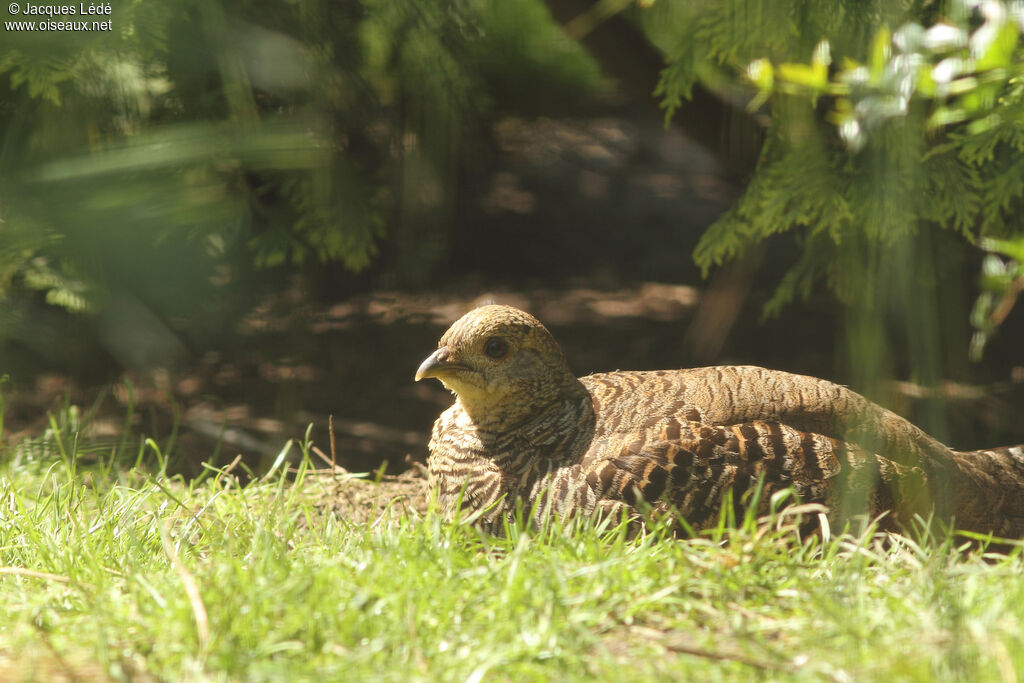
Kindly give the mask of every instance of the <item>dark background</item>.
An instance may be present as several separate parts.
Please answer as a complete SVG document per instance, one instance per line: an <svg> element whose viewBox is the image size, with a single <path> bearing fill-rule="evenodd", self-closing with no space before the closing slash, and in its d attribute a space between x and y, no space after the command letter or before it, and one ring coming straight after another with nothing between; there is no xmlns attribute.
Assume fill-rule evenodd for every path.
<svg viewBox="0 0 1024 683"><path fill-rule="evenodd" d="M603 20L577 42L560 28L590 4L522 2L502 11L481 3L320 5L170 3L166 13L115 14L114 25L136 27L136 38L110 36L94 45L64 41L48 67L19 80L11 67L2 79L4 233L0 234L4 310L0 317L0 374L5 374L3 446L46 437L50 421L75 423L91 454L133 462L142 439L152 436L186 475L240 454L258 471L312 423L312 439L326 453L328 416L333 414L338 462L351 470L400 469L425 456L430 423L451 399L436 382L413 384L412 375L449 323L488 300L522 306L549 325L577 373L734 363L762 365L848 383L963 449L1024 441L1023 314L1014 309L988 345L981 362L968 361L969 318L984 254L958 236L940 233L912 258L935 260L939 281L897 292L870 313L872 334L858 337L857 302L840 301L824 282L767 319L763 309L806 247L801 235L789 232L766 239L706 276L691 257L701 237L747 190L772 123L772 109L749 114L734 93L699 86L668 126L653 94L666 59L657 37L629 12ZM34 60L55 47L36 35L10 34ZM938 311L924 326L913 315L921 290ZM61 68L88 53L94 63L62 76Z"/></svg>

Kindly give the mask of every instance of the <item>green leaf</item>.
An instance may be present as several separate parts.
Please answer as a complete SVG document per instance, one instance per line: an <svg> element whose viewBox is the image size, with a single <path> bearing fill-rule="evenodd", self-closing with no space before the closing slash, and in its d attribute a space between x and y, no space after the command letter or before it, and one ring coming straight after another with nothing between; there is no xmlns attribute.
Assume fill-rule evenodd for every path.
<svg viewBox="0 0 1024 683"><path fill-rule="evenodd" d="M1018 43L1019 28L1015 21L1007 21L996 31L992 32L991 42L984 46L979 46L980 55L977 60L976 67L978 71L984 71L1010 67L1014 60L1013 55ZM976 31L975 36L981 34L985 27Z"/></svg>
<svg viewBox="0 0 1024 683"><path fill-rule="evenodd" d="M819 65L810 66L796 63L784 63L778 66L779 79L798 85L806 87L816 92L821 92L825 90L828 84L827 77L827 69Z"/></svg>
<svg viewBox="0 0 1024 683"><path fill-rule="evenodd" d="M981 245L986 251L995 252L1002 254L1013 259L1019 263L1024 264L1024 235L1014 240L1005 240L993 238L985 238L981 240Z"/></svg>
<svg viewBox="0 0 1024 683"><path fill-rule="evenodd" d="M891 50L891 33L887 27L882 27L876 34L872 45L870 61L869 62L871 81L874 85L881 82L884 72Z"/></svg>

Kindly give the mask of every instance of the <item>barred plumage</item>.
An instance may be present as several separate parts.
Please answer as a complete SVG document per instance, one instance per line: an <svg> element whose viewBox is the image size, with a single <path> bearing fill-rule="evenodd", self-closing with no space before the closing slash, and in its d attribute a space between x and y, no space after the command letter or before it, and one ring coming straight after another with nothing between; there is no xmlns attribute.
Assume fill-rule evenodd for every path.
<svg viewBox="0 0 1024 683"><path fill-rule="evenodd" d="M728 490L739 514L748 500L746 493L763 480L760 513L774 491L792 486L801 501L825 504L833 526L853 513L886 514L882 525L897 529L916 514L954 517L959 528L1011 537L1024 536L1024 446L965 452L954 452L904 419L844 387L819 379L749 366L724 366L671 371L613 372L575 378L552 335L532 316L515 308L491 305L475 309L450 327L431 356L421 365L415 378L436 377L455 393L455 403L436 420L430 443L429 473L444 513L453 517L457 505L478 513L478 524L497 533L519 503L538 506L538 514L639 514L641 507L681 516L695 530L716 524Z"/></svg>

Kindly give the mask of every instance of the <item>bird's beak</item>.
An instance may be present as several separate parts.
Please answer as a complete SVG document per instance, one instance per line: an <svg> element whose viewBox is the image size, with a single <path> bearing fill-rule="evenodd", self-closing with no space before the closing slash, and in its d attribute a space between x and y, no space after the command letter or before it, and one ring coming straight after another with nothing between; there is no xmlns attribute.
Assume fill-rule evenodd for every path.
<svg viewBox="0 0 1024 683"><path fill-rule="evenodd" d="M465 367L452 361L454 355L451 350L446 346L442 346L422 362L415 375L415 382L425 378L437 378L450 369Z"/></svg>

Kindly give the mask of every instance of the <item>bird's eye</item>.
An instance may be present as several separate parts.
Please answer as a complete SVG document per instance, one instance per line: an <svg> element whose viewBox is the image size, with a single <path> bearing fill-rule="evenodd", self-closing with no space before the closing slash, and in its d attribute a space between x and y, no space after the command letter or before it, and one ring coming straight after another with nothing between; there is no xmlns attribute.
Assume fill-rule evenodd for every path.
<svg viewBox="0 0 1024 683"><path fill-rule="evenodd" d="M485 355L492 359L498 360L506 356L509 350L509 345L507 341L499 337L491 337L484 343L484 351Z"/></svg>

